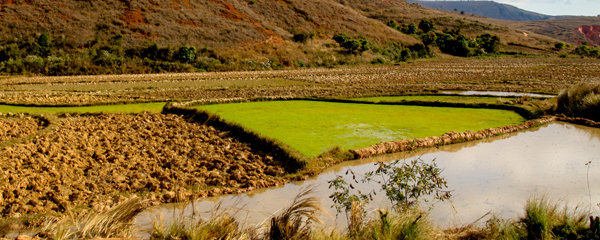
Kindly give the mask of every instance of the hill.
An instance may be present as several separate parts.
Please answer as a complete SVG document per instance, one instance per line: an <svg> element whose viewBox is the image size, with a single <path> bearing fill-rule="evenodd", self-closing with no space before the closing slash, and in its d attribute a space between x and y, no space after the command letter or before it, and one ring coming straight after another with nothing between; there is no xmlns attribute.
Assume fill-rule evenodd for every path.
<svg viewBox="0 0 600 240"><path fill-rule="evenodd" d="M63 36L74 45L85 43L94 39L120 34L124 36L123 42L126 46L135 45L143 45L153 41L161 45L182 45L186 44L209 48L238 46L265 41L278 41L291 38L290 30L294 29L306 31L319 30L329 34L340 31L356 34L360 33L373 39L412 42L411 38L387 28L384 24L369 19L341 5L321 0L283 0L279 1L209 0L198 1L180 0L108 0L88 1L68 0L62 1L40 0L36 1L28 0L18 1L0 0L0 35L6 37L25 36L29 34L46 32L54 36Z"/></svg>
<svg viewBox="0 0 600 240"><path fill-rule="evenodd" d="M366 0L102 0L95 1L85 0L0 0L0 73L62 75L128 73L247 70L280 69L290 67L327 67L376 63L393 63L427 55L444 55L438 50L424 47L418 34L409 35L386 25L392 20L402 24L417 24L424 19L430 19L437 27L438 32L451 31L473 39L484 32L499 36L507 52L543 54L550 52L556 39L515 29L474 16L461 15L456 12L435 10L401 0L374 1ZM331 38L337 33L346 33L352 45L343 47Z"/></svg>
<svg viewBox="0 0 600 240"><path fill-rule="evenodd" d="M392 20L402 23L408 24L413 23L417 24L423 19L428 19L432 20L440 31L447 31L460 29L461 33L469 37L474 37L479 34L486 33L494 34L500 36L503 40L503 44L516 43L522 47L517 47L505 46L505 50L510 51L522 52L535 51L533 52L541 53L552 50L552 46L549 45L557 39L534 33L525 33L523 30L506 26L507 21L503 21L475 15L468 15L453 11L440 10L424 7L417 3L411 3L399 0L374 1L366 0L334 0L356 9L369 18L375 19L385 22Z"/></svg>
<svg viewBox="0 0 600 240"><path fill-rule="evenodd" d="M514 28L537 33L552 37L569 43L579 44L585 41L587 41L593 45L600 46L600 17L572 17L574 18L555 19L540 21L519 22L503 21L498 21L497 24L505 25Z"/></svg>
<svg viewBox="0 0 600 240"><path fill-rule="evenodd" d="M521 9L511 5L489 1L411 1L426 7L430 8L461 12L462 10L465 13L483 16L496 19L515 21L532 21L565 18L569 16L553 16L541 14Z"/></svg>

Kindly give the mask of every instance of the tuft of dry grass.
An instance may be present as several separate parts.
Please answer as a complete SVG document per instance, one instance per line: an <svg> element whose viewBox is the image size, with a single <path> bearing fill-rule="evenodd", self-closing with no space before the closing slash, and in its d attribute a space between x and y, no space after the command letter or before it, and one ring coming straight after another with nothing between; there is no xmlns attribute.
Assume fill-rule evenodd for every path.
<svg viewBox="0 0 600 240"><path fill-rule="evenodd" d="M73 213L67 218L58 221L52 220L47 220L46 224L41 229L37 236L54 240L82 239L103 238L129 238L133 237L137 230L133 227L133 221L137 215L146 209L148 205L146 200L138 198L132 198L102 213L96 213L85 215L76 215Z"/></svg>
<svg viewBox="0 0 600 240"><path fill-rule="evenodd" d="M116 206L103 213L90 215L80 220L73 220L76 226L76 230L73 234L74 238L80 239L84 239L97 237L106 238L125 238L132 237L134 233L133 224L133 219L147 207L146 201L138 198L134 198Z"/></svg>
<svg viewBox="0 0 600 240"><path fill-rule="evenodd" d="M160 216L152 222L151 239L155 240L178 239L200 240L209 239L248 239L255 234L256 230L252 229L246 230L241 230L238 223L229 210L222 209L219 203L213 211L211 211L211 216L207 221L197 216L193 216L186 218L182 216L173 220L167 224L161 216Z"/></svg>
<svg viewBox="0 0 600 240"><path fill-rule="evenodd" d="M591 84L581 84L562 90L557 99L557 107L556 112L564 114L571 117L581 117L590 119L596 121L600 121L600 83L595 83Z"/></svg>
<svg viewBox="0 0 600 240"><path fill-rule="evenodd" d="M264 237L271 240L280 239L307 239L311 236L312 228L313 228L312 224L316 222L322 222L317 218L318 212L326 212L321 206L318 198L307 196L314 193L316 187L310 186L303 189L294 199L291 205L283 210L278 214L271 217L269 221L270 223Z"/></svg>

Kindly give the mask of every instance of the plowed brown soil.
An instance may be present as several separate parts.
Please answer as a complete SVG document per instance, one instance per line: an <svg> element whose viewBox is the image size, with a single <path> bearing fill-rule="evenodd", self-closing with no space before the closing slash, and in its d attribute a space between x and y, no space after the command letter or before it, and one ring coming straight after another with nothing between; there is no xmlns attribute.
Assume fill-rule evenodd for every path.
<svg viewBox="0 0 600 240"><path fill-rule="evenodd" d="M17 117L4 117L10 115L0 114L0 144L4 143L8 141L14 140L25 137L32 134L36 132L42 128L42 123L37 119L30 117L25 117L21 115Z"/></svg>
<svg viewBox="0 0 600 240"><path fill-rule="evenodd" d="M11 217L44 212L64 212L77 206L90 207L96 211L102 211L126 199L123 195L136 194L144 195L156 203L182 201L195 197L225 193L243 192L249 189L282 183L283 170L273 158L264 154L254 152L244 144L211 127L188 122L176 115L167 115L146 113L141 115L110 114L64 117L57 121L53 131L41 134L28 141L8 147L0 151L0 216Z"/></svg>

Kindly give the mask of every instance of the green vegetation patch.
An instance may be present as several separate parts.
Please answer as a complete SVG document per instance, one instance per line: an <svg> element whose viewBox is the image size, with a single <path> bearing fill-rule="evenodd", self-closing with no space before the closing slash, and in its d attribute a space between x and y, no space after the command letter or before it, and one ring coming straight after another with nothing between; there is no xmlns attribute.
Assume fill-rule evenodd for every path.
<svg viewBox="0 0 600 240"><path fill-rule="evenodd" d="M66 112L77 112L81 113L88 112L121 113L139 113L147 111L148 112L158 113L162 111L162 109L166 103L164 102L156 102L154 103L137 103L131 104L111 105L93 106L71 107L40 107L24 106L4 105L0 105L0 113L7 113L9 112L14 113L30 113L41 114L43 113L50 114Z"/></svg>
<svg viewBox="0 0 600 240"><path fill-rule="evenodd" d="M313 101L273 101L269 102L235 103L201 106L197 107L217 114L224 118L241 124L266 136L278 139L304 154L311 157L316 155L334 146L340 146L345 149L354 149L367 147L379 142L441 135L450 131L477 131L492 127L498 127L521 123L526 120L515 112L502 110L413 106L366 104L340 103Z"/></svg>
<svg viewBox="0 0 600 240"><path fill-rule="evenodd" d="M378 97L356 98L351 100L375 102L383 102L381 101L389 102L412 101L438 101L442 102L463 103L488 103L493 104L502 103L503 101L507 101L514 100L514 97L496 97L474 96L454 96L432 95L422 95L418 96L388 96Z"/></svg>

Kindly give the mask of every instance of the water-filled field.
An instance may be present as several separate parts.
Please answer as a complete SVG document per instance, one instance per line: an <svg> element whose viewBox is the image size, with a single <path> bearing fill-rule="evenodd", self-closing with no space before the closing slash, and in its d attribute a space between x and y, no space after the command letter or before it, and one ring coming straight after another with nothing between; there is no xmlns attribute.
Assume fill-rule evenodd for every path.
<svg viewBox="0 0 600 240"><path fill-rule="evenodd" d="M200 106L198 108L210 111L228 120L239 123L246 127L272 138L278 139L307 156L315 156L324 151L335 146L339 146L345 149L364 148L379 142L437 136L452 131L462 132L467 130L476 131L490 128L522 123L525 119L513 111L485 109L408 106L340 103L313 101L272 101L268 102L236 103Z"/></svg>
<svg viewBox="0 0 600 240"><path fill-rule="evenodd" d="M333 218L336 213L328 196L333 193L327 182L339 176L344 176L349 168L359 175L376 169L375 162L420 158L427 161L435 160L443 170L442 175L448 182L448 186L453 195L449 202L434 202L431 216L437 225L448 227L471 223L490 211L501 218L515 218L524 214L522 210L527 198L536 194L547 194L550 198L578 207L582 211L597 215L599 211L597 205L600 201L600 164L598 157L600 153L600 129L558 122L522 132L509 134L478 141L455 144L417 151L392 154L366 159L345 162L330 168L318 176L307 180L250 192L246 194L207 198L195 203L195 207L200 210L210 210L218 201L223 201L223 207L242 206L249 212L247 221L251 225L263 220L272 213L290 204L294 196L303 188L312 184L317 185L317 195L331 216L321 215L322 219L330 225L337 223L339 228L345 228L345 214L340 214L337 220ZM181 211L191 214L192 204L170 204L151 209L143 214L137 219L140 226L148 224L147 220L159 213L165 216L178 215ZM387 206L380 193L368 208L370 209ZM356 189L367 191L374 188L374 184L368 185L358 183L354 185ZM479 223L483 225L492 215L488 215ZM424 210L431 203L423 203ZM240 216L246 216L245 212Z"/></svg>

